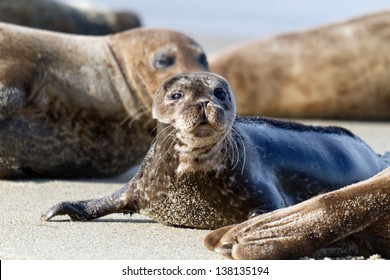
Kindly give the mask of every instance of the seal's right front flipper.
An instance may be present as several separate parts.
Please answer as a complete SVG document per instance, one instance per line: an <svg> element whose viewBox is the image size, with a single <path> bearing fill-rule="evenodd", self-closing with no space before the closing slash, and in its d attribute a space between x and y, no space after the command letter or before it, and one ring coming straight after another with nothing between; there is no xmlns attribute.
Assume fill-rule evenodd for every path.
<svg viewBox="0 0 390 280"><path fill-rule="evenodd" d="M126 185L126 186L122 188L110 195L102 198L81 201L71 202L63 202L59 203L52 207L41 216L42 220L48 221L55 216L64 215L68 215L72 220L77 221L85 221L95 219L109 214L116 213L125 213L130 214L138 212L136 208L133 200L129 201L127 192L130 185Z"/></svg>

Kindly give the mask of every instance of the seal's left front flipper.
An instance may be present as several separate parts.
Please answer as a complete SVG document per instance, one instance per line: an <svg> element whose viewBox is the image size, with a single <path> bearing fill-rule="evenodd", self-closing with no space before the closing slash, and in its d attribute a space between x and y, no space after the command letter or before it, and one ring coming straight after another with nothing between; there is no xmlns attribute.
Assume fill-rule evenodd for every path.
<svg viewBox="0 0 390 280"><path fill-rule="evenodd" d="M127 191L130 185L126 185L126 186L122 188L110 195L102 198L81 201L71 202L63 202L59 203L52 207L41 216L42 220L49 221L55 216L64 215L68 215L72 220L77 221L85 221L95 219L109 214L116 213L126 213L131 214L137 212L137 210L132 200L130 204L129 201Z"/></svg>

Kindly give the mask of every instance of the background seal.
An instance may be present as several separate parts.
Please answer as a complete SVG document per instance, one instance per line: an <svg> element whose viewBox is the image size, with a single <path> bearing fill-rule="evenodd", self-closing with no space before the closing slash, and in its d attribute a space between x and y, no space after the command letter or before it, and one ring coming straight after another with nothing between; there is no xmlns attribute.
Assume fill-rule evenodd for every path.
<svg viewBox="0 0 390 280"><path fill-rule="evenodd" d="M217 53L209 59L212 71L225 77L231 85L236 95L238 115L255 115L294 118L349 119L372 120L390 120L390 83L388 77L390 69L390 42L389 38L390 22L390 12L386 11L306 31L279 35L275 37L241 44Z"/></svg>
<svg viewBox="0 0 390 280"><path fill-rule="evenodd" d="M150 115L152 99L161 81L173 74L184 71L207 70L207 59L201 47L190 38L177 32L161 29L137 29L109 36L95 37L70 35L34 29L8 24L0 24L0 176L4 178L43 177L70 178L104 177L117 175L125 171L141 160L147 151L153 136L154 123Z"/></svg>
<svg viewBox="0 0 390 280"><path fill-rule="evenodd" d="M0 0L0 21L15 24L36 28L67 33L81 34L86 35L104 35L123 31L141 26L141 22L138 16L134 13L129 11L117 12L112 12L94 9L95 8L83 9L55 1L47 0Z"/></svg>

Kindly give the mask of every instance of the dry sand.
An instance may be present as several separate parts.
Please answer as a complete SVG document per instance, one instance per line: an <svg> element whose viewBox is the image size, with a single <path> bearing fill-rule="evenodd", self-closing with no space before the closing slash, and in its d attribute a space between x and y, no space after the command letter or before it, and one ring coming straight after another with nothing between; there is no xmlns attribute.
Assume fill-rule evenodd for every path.
<svg viewBox="0 0 390 280"><path fill-rule="evenodd" d="M0 181L0 259L137 259L221 259L217 255L207 250L203 245L203 238L208 231L176 228L160 225L140 215L128 216L117 214L110 215L94 221L86 222L70 222L68 218L64 216L60 221L52 222L41 222L40 214L56 203L63 200L76 200L93 198L106 195L122 186L132 174L128 174L114 180L65 181L51 180L19 181ZM346 127L366 141L378 154L390 150L390 125L385 123L335 122L312 121L309 123L334 124Z"/></svg>

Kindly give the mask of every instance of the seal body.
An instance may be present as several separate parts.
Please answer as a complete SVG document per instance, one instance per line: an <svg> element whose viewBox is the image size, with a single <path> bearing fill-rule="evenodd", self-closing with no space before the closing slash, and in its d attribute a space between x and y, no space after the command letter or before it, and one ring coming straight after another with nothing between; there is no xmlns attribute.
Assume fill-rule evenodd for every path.
<svg viewBox="0 0 390 280"><path fill-rule="evenodd" d="M136 212L145 214L164 224L178 226L211 229L233 224L246 220L252 216L295 204L318 194L335 190L352 183L361 181L374 175L390 165L388 158L377 155L360 139L345 129L334 127L317 127L263 118L235 118L235 107L234 98L228 83L221 77L214 74L202 72L176 75L163 82L153 101L152 113L158 124L158 133L154 142L135 177L123 188L106 198L76 202L66 202L58 204L45 213L43 218L48 220L57 215L69 214L74 220L84 220L96 218L114 212L132 213Z"/></svg>
<svg viewBox="0 0 390 280"><path fill-rule="evenodd" d="M104 35L124 31L133 28L140 27L141 23L139 18L135 13L129 12L111 12L90 8L85 10L56 1L48 0L2 0L0 3L0 21L15 24L36 28L61 32L88 35Z"/></svg>
<svg viewBox="0 0 390 280"><path fill-rule="evenodd" d="M256 115L276 117L297 118L359 119L364 120L390 120L390 85L388 77L390 70L390 11L385 11L306 31L284 34L270 38L241 44L220 52L210 58L210 67L212 71L225 77L231 85L236 95L238 115Z"/></svg>
<svg viewBox="0 0 390 280"><path fill-rule="evenodd" d="M80 177L105 177L120 174L141 160L147 151L153 136L154 123L149 115L153 96L161 82L167 77L175 73L187 70L207 69L207 60L200 46L191 39L179 33L160 29L136 29L111 36L98 37L69 35L27 28L6 24L0 24L0 136L0 178L41 177L73 178Z"/></svg>

